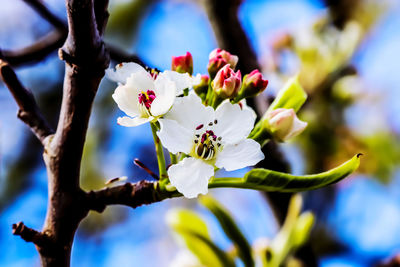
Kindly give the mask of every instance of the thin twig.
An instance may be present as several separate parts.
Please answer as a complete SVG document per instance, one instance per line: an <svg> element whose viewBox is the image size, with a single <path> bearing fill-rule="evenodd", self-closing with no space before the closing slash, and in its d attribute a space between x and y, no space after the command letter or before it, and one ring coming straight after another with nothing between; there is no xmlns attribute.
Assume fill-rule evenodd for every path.
<svg viewBox="0 0 400 267"><path fill-rule="evenodd" d="M41 247L47 246L51 243L48 237L43 233L37 231L26 226L25 226L23 222L18 222L20 223L14 224L12 226L12 231L13 235L15 235L19 236L24 240L27 242L31 242Z"/></svg>
<svg viewBox="0 0 400 267"><path fill-rule="evenodd" d="M53 131L41 113L37 105L33 95L30 91L23 86L17 77L15 73L8 63L0 60L0 75L6 85L13 96L19 107L18 116L20 119L30 127L32 131L42 143L44 146L46 137L47 137L53 133Z"/></svg>
<svg viewBox="0 0 400 267"><path fill-rule="evenodd" d="M158 180L159 180L159 176L152 171L143 163L138 159L134 159L134 164L139 167L141 168L145 171L151 176L155 179Z"/></svg>

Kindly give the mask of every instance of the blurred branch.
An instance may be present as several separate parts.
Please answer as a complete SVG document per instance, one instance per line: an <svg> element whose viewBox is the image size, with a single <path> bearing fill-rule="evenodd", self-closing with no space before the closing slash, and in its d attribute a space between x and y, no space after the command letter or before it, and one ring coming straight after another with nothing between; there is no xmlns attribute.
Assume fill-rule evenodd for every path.
<svg viewBox="0 0 400 267"><path fill-rule="evenodd" d="M36 102L32 93L22 85L12 68L4 61L0 60L0 75L6 85L13 96L19 107L18 116L20 119L30 127L32 131L42 143L44 146L46 137L47 137L53 133L53 131L41 113L41 112L37 106Z"/></svg>
<svg viewBox="0 0 400 267"><path fill-rule="evenodd" d="M242 1L240 0L221 0L217 1L211 0L204 0L204 6L220 47L238 56L240 59L238 63L238 68L245 73L249 73L255 69L259 69L259 66L256 55L238 18L238 9Z"/></svg>
<svg viewBox="0 0 400 267"><path fill-rule="evenodd" d="M65 22L59 18L46 7L42 1L38 0L23 0L33 8L41 16L57 29L51 32L30 45L21 49L11 50L0 50L0 58L6 61L11 65L16 67L22 65L40 61L59 48L60 48L67 38L68 28ZM110 44L106 44L106 47L109 52L111 59L117 62L135 62L143 66L147 66L143 62L137 55L128 53ZM108 12L105 11L108 4L108 0L95 0L95 9L97 14L98 14L96 23L99 33L103 34L108 17Z"/></svg>
<svg viewBox="0 0 400 267"><path fill-rule="evenodd" d="M203 0L206 12L213 28L219 46L224 49L238 56L240 59L238 63L238 68L244 73L249 73L255 69L261 69L257 59L257 56L253 49L249 40L238 18L238 10L242 1L240 0L221 0L217 1L211 0ZM272 170L276 170L288 173L289 165L279 149L276 143L271 142L263 148L264 154L269 155L268 159L264 160L257 164L257 167L267 168ZM280 226L283 222L288 209L288 205L292 194L288 193L281 193L276 192L272 193L265 193L271 205L277 220ZM263 115L267 107L265 98L261 95L252 100L247 103L256 110L259 116ZM302 260L309 266L315 266L315 259L310 250Z"/></svg>
<svg viewBox="0 0 400 267"><path fill-rule="evenodd" d="M65 22L50 11L41 0L22 0L25 2L30 6L43 18L51 24L60 31L67 32L67 26Z"/></svg>
<svg viewBox="0 0 400 267"><path fill-rule="evenodd" d="M25 226L23 222L18 222L20 223L14 224L12 226L12 231L13 235L15 235L19 236L24 240L27 242L31 242L35 244L40 247L49 247L51 243L51 242L48 236L43 233L37 231L26 226Z"/></svg>
<svg viewBox="0 0 400 267"><path fill-rule="evenodd" d="M18 66L31 63L40 61L57 49L62 45L66 38L66 34L56 31L54 31L41 38L33 44L29 46L25 47L21 49L11 50L0 50L0 58L3 59L13 66Z"/></svg>
<svg viewBox="0 0 400 267"><path fill-rule="evenodd" d="M111 44L106 44L106 47L109 52L110 56L111 59L116 62L134 62L142 66L142 67L146 67L147 66L136 54L132 54L128 53L121 49Z"/></svg>

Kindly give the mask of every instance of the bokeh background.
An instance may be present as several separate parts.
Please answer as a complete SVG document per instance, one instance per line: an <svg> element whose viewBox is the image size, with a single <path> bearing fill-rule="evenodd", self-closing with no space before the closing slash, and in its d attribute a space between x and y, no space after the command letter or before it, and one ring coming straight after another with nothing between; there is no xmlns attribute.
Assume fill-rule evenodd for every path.
<svg viewBox="0 0 400 267"><path fill-rule="evenodd" d="M265 96L273 97L287 77L299 73L300 80L311 97L299 115L310 124L303 134L291 142L279 145L290 165L292 173L299 174L323 171L340 163L359 151L365 154L359 172L335 186L305 193L305 208L316 213L317 222L311 237L311 245L321 266L372 266L400 253L400 115L400 1L345 1L349 6L334 6L337 1L299 0L244 0L239 10L239 18L258 57L265 77L271 81ZM167 266L180 250L164 220L166 212L173 207L184 207L196 210L207 219L214 241L226 250L230 245L214 218L194 200L174 199L133 210L123 207L110 207L102 215L94 213L84 220L78 231L72 252L72 266ZM182 55L189 50L194 57L194 73L206 73L209 52L218 45L204 9L198 1L170 0L111 0L110 5L110 17L105 40L127 51L136 54L150 66L169 70L171 56ZM45 217L47 197L47 183L44 165L41 159L41 146L25 125L16 118L17 107L5 86L0 81L0 266L30 266L39 264L39 259L34 246L11 234L11 224L21 221L34 228L40 229ZM104 79L99 90L90 124L82 169L82 187L87 190L102 188L107 179L124 175L132 182L152 178L133 164L133 159L138 158L152 169L156 170L156 160L149 125L132 128L119 127L115 119L122 114L110 98L116 85ZM264 196L258 192L245 190L218 189L210 192L231 212L251 243L262 237L272 238L279 228ZM21 0L12 1L0 0L0 49L21 48L33 42L51 30L51 26ZM54 52L43 61L18 68L17 73L25 85L33 91L46 116L55 126L61 97L64 65ZM64 1L44 0L54 13L66 20ZM244 170L233 175L241 175Z"/></svg>

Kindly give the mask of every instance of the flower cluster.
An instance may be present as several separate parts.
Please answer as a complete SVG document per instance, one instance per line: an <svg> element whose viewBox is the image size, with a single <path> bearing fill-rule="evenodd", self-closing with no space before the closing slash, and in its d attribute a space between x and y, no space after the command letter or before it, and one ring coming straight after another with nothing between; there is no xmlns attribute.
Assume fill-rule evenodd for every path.
<svg viewBox="0 0 400 267"><path fill-rule="evenodd" d="M208 67L209 75L200 75L192 76L193 70L193 61L192 56L189 52L183 56L172 58L172 71L168 70L160 72L154 70L148 71L136 63L122 63L116 66L116 70L107 70L107 77L119 84L112 96L117 105L127 116L118 118L118 124L129 127L137 126L147 122L152 123L153 134L170 153L172 163L167 172L167 177L161 177L162 182L169 183L187 198L191 198L207 193L209 180L214 176L216 170L223 168L228 171L235 170L254 165L265 158L261 150L262 143L258 140L264 131L262 128L266 125L268 133L276 133L276 139L280 141L285 140L299 133L301 128L293 117L293 111L284 112L282 108L270 112L268 116L264 116L268 122L257 127L257 133L252 135L256 117L255 112L245 104L244 99L248 97L252 97L264 91L268 83L257 69L244 77L243 82L240 71L234 71L239 58L221 49L216 49L210 53ZM165 160L162 149L158 149L158 159L160 168L160 175L165 172ZM294 122L293 128L289 123Z"/></svg>

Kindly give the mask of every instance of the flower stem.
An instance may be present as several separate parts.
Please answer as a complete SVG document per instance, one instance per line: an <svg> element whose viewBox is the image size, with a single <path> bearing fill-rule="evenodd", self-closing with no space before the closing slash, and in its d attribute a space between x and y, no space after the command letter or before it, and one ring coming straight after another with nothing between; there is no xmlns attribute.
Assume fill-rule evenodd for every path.
<svg viewBox="0 0 400 267"><path fill-rule="evenodd" d="M171 164L176 164L178 161L177 155L172 153L169 153L170 155Z"/></svg>
<svg viewBox="0 0 400 267"><path fill-rule="evenodd" d="M157 126L155 123L150 123L154 141L157 158L158 164L160 181L161 180L168 178L166 167L165 159L161 142L156 133L158 127Z"/></svg>

